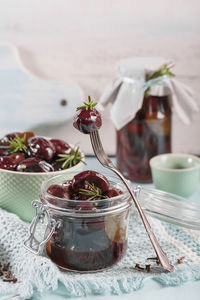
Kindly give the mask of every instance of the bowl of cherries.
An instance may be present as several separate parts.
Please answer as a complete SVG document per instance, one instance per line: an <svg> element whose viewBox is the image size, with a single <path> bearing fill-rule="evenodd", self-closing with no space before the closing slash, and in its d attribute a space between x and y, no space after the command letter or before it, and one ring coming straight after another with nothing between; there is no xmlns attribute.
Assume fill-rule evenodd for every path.
<svg viewBox="0 0 200 300"><path fill-rule="evenodd" d="M45 179L50 178L58 174L66 177L69 173L78 173L83 169L84 163L84 155L79 148L67 143L66 141L59 139L35 136L34 132L17 132L13 133L9 133L0 139L0 207L16 214L26 221L31 221L33 217L33 213L31 205L31 201L38 198L41 184Z"/></svg>
<svg viewBox="0 0 200 300"><path fill-rule="evenodd" d="M38 249L42 250L41 245L46 246L46 252L50 259L59 267L66 270L85 272L97 271L110 267L121 260L126 253L129 218L129 214L132 201L125 187L114 174L106 177L102 174L92 170L86 170L65 179L59 176L46 180L42 185L41 190L40 201L32 201L37 213L32 222L31 228L33 229L25 244L29 250L38 254ZM41 222L48 236L43 239L37 238L41 243L34 245L29 241L35 240L37 233L33 231L39 227Z"/></svg>

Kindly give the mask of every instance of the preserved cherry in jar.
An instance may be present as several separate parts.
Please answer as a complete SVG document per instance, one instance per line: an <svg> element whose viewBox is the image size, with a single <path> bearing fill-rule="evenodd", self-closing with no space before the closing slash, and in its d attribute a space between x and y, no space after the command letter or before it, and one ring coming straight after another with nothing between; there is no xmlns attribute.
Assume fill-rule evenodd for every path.
<svg viewBox="0 0 200 300"><path fill-rule="evenodd" d="M115 181L108 180L104 175L92 170L86 170L72 177L71 173L66 182L63 175L51 178L44 182L41 189L40 201L35 200L32 204L35 210L36 215L31 224L31 234L25 242L26 247L33 252L37 254L42 253L44 245L46 245L46 251L48 256L56 265L65 270L84 272L92 272L108 268L120 261L126 253L127 247L129 218L129 214L132 201L129 194L115 176L111 176ZM41 222L44 224L43 229L44 235L36 245L32 241L34 237L36 225Z"/></svg>
<svg viewBox="0 0 200 300"><path fill-rule="evenodd" d="M164 153L171 152L171 116L170 95L156 96L149 94L144 97L142 107L136 114L132 121L127 124L121 129L117 131L117 166L122 173L129 179L136 182L148 183L152 182L152 179L149 161L153 156Z"/></svg>
<svg viewBox="0 0 200 300"><path fill-rule="evenodd" d="M151 172L149 162L152 157L161 154L171 152L171 148L172 114L171 107L185 124L189 124L192 121L193 117L199 110L196 103L193 98L193 94L190 88L176 79L175 75L172 71L174 64L161 57L135 57L122 60L117 64L117 76L111 85L105 91L101 97L100 103L105 106L111 104L110 114L111 120L116 129L117 143L116 151L117 167L123 174L127 178L133 181L143 183L148 183L152 182Z"/></svg>

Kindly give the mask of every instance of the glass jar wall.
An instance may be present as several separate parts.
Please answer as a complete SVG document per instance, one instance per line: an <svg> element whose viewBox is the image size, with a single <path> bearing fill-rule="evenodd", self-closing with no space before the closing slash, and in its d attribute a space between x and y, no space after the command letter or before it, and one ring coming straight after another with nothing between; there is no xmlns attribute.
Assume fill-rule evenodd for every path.
<svg viewBox="0 0 200 300"><path fill-rule="evenodd" d="M124 175L127 178L133 181L143 183L148 183L152 182L152 179L149 161L152 157L159 154L171 152L171 114L170 95L158 96L149 95L144 97L141 109L136 113L135 118L122 128L121 130L117 131L117 166Z"/></svg>
<svg viewBox="0 0 200 300"><path fill-rule="evenodd" d="M42 184L41 199L41 206L47 210L49 218L48 224L52 223L57 224L52 234L46 244L46 251L51 260L61 268L72 271L87 272L95 271L108 268L122 259L126 252L127 246L129 213L132 202L129 194L116 176L111 176L117 181L110 181L110 186L118 188L124 192L115 197L98 200L90 200L89 202L82 200L72 200L64 198L59 198L49 194L47 191L49 186L53 183L60 184L63 182L63 177L58 176L50 179ZM85 205L89 203L94 208L89 210ZM85 206L85 208L80 208ZM51 229L49 229L49 234Z"/></svg>

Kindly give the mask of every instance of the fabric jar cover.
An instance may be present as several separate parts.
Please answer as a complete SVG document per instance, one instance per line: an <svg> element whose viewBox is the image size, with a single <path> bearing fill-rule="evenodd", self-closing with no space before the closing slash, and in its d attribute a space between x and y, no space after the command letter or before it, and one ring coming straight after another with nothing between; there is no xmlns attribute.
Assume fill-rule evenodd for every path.
<svg viewBox="0 0 200 300"><path fill-rule="evenodd" d="M111 115L111 119L117 130L119 130L131 121L134 117L137 111L141 108L145 90L150 87L154 87L154 95L161 95L163 87L167 87L170 90L172 102L172 109L176 111L181 120L186 124L190 123L195 112L198 112L199 108L194 99L193 93L190 88L173 77L166 75L145 82L145 74L153 71L161 67L161 65L168 63L166 59L159 57L140 57L136 58L132 58L123 60L117 64L118 76L110 86L104 92L100 99L100 104L105 105L112 102Z"/></svg>

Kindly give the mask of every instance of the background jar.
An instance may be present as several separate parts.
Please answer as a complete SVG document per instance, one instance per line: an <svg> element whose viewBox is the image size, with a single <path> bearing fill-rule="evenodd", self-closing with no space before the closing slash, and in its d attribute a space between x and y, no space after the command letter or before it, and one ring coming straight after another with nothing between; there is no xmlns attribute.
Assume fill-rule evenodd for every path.
<svg viewBox="0 0 200 300"><path fill-rule="evenodd" d="M135 182L148 183L152 182L152 179L149 161L155 155L171 152L171 99L168 87L155 86L150 88L147 95L145 95L143 101L141 109L138 110L134 118L120 130L117 131L117 166L124 176Z"/></svg>
<svg viewBox="0 0 200 300"><path fill-rule="evenodd" d="M87 201L72 200L59 198L52 195L47 192L48 187L53 184L63 183L65 181L63 177L58 176L44 182L41 189L41 207L47 211L46 215L49 219L48 224L56 224L51 235L52 227L47 225L46 230L46 236L51 236L46 243L46 250L48 255L53 262L63 269L84 272L96 271L107 268L118 262L126 254L128 233L129 213L132 202L128 193L125 188L121 183L117 183L118 179L111 176L110 185L120 189L124 192L116 197L99 200L93 200L89 201L95 208L91 210L79 209ZM72 176L66 180L74 178Z"/></svg>

